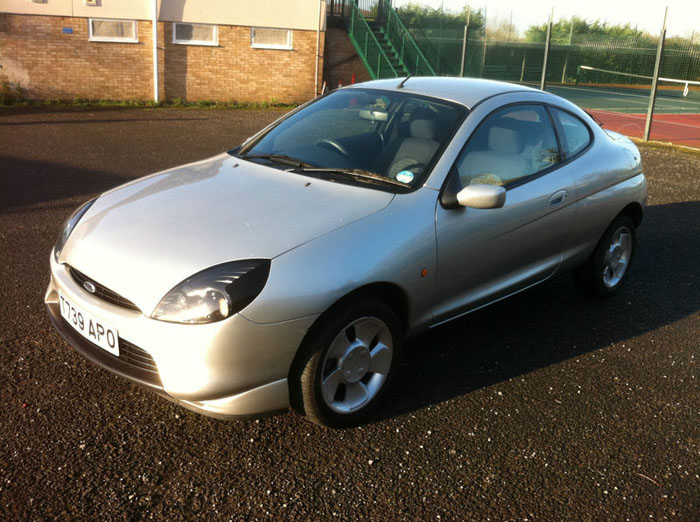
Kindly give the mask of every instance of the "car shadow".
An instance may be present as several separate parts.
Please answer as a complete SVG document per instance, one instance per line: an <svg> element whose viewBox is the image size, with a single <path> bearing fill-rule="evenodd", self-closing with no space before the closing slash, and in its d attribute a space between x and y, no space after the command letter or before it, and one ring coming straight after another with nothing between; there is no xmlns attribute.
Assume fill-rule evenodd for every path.
<svg viewBox="0 0 700 522"><path fill-rule="evenodd" d="M21 159L10 156L0 156L0 164L2 168L0 175L0 214L9 212L29 206L70 198L81 195L88 196L96 193L100 193L108 189L126 182L130 178L101 171L65 165L59 163ZM73 202L70 206L75 207L77 203Z"/></svg>
<svg viewBox="0 0 700 522"><path fill-rule="evenodd" d="M638 231L638 248L636 258L624 287L612 298L602 301L578 290L569 274L562 274L539 286L422 334L406 342L404 348L403 363L397 385L389 394L387 403L378 420L399 416L462 396L469 393L641 335L697 313L700 309L700 202L693 201L647 207L643 224Z"/></svg>
<svg viewBox="0 0 700 522"><path fill-rule="evenodd" d="M122 106L117 105L111 106L86 106L64 105L9 105L0 107L0 118L5 117L29 114L64 114L69 113L73 114L102 112L125 111L133 110L135 107L126 105Z"/></svg>
<svg viewBox="0 0 700 522"><path fill-rule="evenodd" d="M169 124L174 121L183 121L206 120L208 118L198 117L191 118L175 117L159 117L157 118L121 118L99 119L76 119L68 120L64 119L60 120L45 120L4 122L0 121L0 126L19 126L50 125L77 125L94 124L117 123L130 124L134 122L152 122Z"/></svg>

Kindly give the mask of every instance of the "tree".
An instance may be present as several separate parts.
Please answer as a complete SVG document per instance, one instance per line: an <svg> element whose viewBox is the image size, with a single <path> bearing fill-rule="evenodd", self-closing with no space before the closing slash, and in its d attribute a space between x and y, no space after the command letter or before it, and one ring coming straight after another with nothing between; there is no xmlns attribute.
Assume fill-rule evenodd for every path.
<svg viewBox="0 0 700 522"><path fill-rule="evenodd" d="M424 28L463 28L467 21L468 6L464 7L461 12L457 13L411 2L404 6L395 9L406 27L417 26ZM483 27L484 23L484 17L482 11L472 8L470 18L470 28L475 29Z"/></svg>
<svg viewBox="0 0 700 522"><path fill-rule="evenodd" d="M519 33L517 29L504 14L500 16L490 16L487 21L486 26L486 35L488 40L493 41L502 41L519 40Z"/></svg>
<svg viewBox="0 0 700 522"><path fill-rule="evenodd" d="M598 20L592 22L575 16L569 19L564 18L560 19L552 25L551 41L554 43L569 43L569 38L571 34L573 38L578 35L596 35L613 37L618 38L649 38L649 36L642 31L628 24L622 25L609 25L605 22ZM547 28L547 23L539 25L532 25L526 31L525 36L525 40L529 42L544 42L546 38Z"/></svg>

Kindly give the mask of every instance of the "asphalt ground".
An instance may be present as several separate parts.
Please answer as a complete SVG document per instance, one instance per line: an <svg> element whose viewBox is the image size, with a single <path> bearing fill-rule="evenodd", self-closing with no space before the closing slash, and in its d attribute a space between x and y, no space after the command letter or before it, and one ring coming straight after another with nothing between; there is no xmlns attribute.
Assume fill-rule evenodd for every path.
<svg viewBox="0 0 700 522"><path fill-rule="evenodd" d="M99 192L139 176L227 150L280 114L274 111L1 108L0 115L0 519L113 519L494 520L700 520L700 155L647 146L641 149L650 185L649 207L638 235L639 250L627 284L612 300L596 301L579 292L566 274L510 299L433 330L407 343L400 379L381 418L359 429L340 431L319 428L293 413L249 421L220 421L194 414L90 364L66 345L50 326L41 300L48 280L48 256L62 223L75 207Z"/></svg>

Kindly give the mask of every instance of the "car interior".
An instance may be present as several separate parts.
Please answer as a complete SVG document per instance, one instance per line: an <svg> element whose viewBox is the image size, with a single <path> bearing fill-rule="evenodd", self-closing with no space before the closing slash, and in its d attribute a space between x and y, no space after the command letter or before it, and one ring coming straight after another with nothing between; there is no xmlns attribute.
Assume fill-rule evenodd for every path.
<svg viewBox="0 0 700 522"><path fill-rule="evenodd" d="M519 107L515 109L508 109L489 118L474 134L458 162L457 168L463 186L480 183L504 185L543 170L559 162L558 148L552 125L542 107Z"/></svg>

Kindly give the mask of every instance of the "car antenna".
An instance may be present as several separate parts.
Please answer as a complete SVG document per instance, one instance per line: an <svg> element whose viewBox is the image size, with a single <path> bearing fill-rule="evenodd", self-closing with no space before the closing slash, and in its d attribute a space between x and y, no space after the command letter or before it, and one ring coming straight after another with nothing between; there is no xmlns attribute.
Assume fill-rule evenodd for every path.
<svg viewBox="0 0 700 522"><path fill-rule="evenodd" d="M397 89L399 89L403 88L408 79L411 78L411 74L409 73L407 77L405 78L398 84Z"/></svg>

